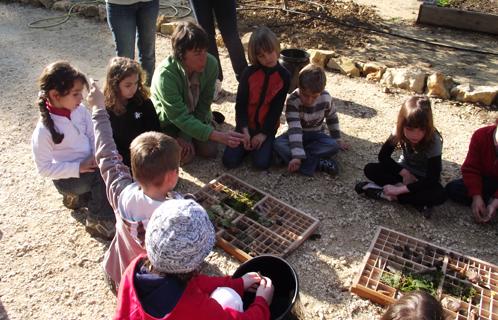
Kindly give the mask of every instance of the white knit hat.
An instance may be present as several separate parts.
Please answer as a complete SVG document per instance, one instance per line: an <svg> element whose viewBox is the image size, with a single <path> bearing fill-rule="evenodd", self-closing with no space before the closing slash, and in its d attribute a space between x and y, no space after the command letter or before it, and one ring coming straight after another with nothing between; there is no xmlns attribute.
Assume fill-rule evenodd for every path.
<svg viewBox="0 0 498 320"><path fill-rule="evenodd" d="M215 241L215 233L214 228L205 210L193 200L185 200L168 200L155 210L148 224L145 239L146 250L150 261L156 271L166 273L188 273L196 269L203 261L213 248Z"/></svg>

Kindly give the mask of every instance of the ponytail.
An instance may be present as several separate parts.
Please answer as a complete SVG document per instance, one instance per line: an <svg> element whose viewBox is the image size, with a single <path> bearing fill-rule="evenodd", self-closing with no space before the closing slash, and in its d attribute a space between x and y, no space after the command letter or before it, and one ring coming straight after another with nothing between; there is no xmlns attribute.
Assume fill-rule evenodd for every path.
<svg viewBox="0 0 498 320"><path fill-rule="evenodd" d="M55 130L55 126L53 120L50 115L48 110L46 107L46 98L41 96L38 99L37 103L39 107L41 118L42 124L48 129L51 134L52 139L55 144L57 144L61 143L64 137L64 135L60 133Z"/></svg>

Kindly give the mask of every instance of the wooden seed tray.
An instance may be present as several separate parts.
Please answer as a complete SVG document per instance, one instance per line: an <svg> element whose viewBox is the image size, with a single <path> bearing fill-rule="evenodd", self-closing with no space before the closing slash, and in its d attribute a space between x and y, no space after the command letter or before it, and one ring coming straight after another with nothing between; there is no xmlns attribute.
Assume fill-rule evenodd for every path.
<svg viewBox="0 0 498 320"><path fill-rule="evenodd" d="M446 319L467 320L498 320L498 267L494 265L432 244L380 226L362 263L361 270L353 282L351 291L362 297L367 298L382 305L391 304L403 294L401 284L397 287L391 286L392 282L385 279L392 279L399 274L408 275L434 275L434 288L433 295L442 302ZM444 302L453 301L453 308Z"/></svg>
<svg viewBox="0 0 498 320"><path fill-rule="evenodd" d="M199 203L206 209L216 230L217 238L217 245L242 262L259 255L268 254L284 257L300 245L303 241L309 237L318 226L318 220L297 209L250 185L229 174L224 174L207 184L194 195ZM234 206L233 194L241 199L249 199L248 206L243 208L236 202Z"/></svg>

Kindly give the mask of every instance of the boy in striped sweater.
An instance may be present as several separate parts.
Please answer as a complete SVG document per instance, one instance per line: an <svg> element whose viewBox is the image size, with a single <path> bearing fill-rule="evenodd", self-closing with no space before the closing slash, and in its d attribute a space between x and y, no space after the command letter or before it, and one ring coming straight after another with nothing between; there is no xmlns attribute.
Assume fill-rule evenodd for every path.
<svg viewBox="0 0 498 320"><path fill-rule="evenodd" d="M285 104L286 108L285 114L288 125L288 131L277 138L274 143L274 150L281 159L287 164L290 172L298 171L307 176L312 176L318 170L334 175L338 175L338 167L336 162L330 157L340 150L346 150L350 147L340 140L339 122L336 111L336 102L325 89L326 77L323 69L314 65L308 65L300 71L298 88L288 96ZM330 133L330 136L323 132L323 126L324 118Z"/></svg>

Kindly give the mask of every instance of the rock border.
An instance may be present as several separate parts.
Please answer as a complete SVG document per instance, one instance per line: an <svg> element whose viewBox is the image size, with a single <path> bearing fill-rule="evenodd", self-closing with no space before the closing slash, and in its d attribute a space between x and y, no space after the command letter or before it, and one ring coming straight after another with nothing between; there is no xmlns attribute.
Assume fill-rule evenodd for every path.
<svg viewBox="0 0 498 320"><path fill-rule="evenodd" d="M329 71L340 73L352 77L363 77L372 82L380 82L383 92L390 93L394 89L401 89L436 98L447 99L480 105L498 107L498 85L492 86L475 86L470 83L457 83L453 78L438 71L429 74L417 68L409 67L391 68L381 63L372 61L366 62L354 60L348 57L338 55L333 50L309 49L310 62ZM106 13L105 2L101 0L74 2L67 0L9 0L5 2L16 2L44 8L68 12L72 6L72 13L89 18L95 18L100 21L106 21ZM171 22L171 18L159 14L156 25L157 31L165 35L171 35L178 21ZM246 50L250 33L246 33L241 39ZM219 47L224 45L219 33L216 40Z"/></svg>

